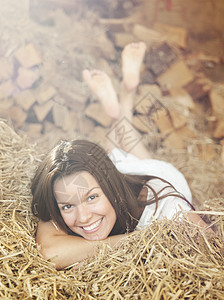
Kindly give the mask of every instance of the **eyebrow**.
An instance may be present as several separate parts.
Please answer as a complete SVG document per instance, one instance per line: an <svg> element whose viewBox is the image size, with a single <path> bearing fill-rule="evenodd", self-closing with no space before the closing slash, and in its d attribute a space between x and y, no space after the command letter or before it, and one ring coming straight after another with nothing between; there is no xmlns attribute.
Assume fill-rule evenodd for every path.
<svg viewBox="0 0 224 300"><path fill-rule="evenodd" d="M100 189L100 187L98 186L96 187L94 187L89 190L85 195L86 196L87 196L95 189Z"/></svg>
<svg viewBox="0 0 224 300"><path fill-rule="evenodd" d="M86 197L95 189L100 189L100 187L98 186L94 187L93 187L89 190L87 190L89 191L85 193L82 198L85 197ZM71 202L69 201L61 201L56 203L59 204L68 204ZM55 191L55 193L62 193L64 192ZM55 200L57 201L57 199Z"/></svg>

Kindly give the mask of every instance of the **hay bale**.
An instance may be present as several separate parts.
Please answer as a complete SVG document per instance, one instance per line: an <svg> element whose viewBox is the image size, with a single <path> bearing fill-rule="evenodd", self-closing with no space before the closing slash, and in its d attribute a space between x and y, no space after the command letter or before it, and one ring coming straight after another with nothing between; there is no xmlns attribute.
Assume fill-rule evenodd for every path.
<svg viewBox="0 0 224 300"><path fill-rule="evenodd" d="M40 255L34 239L36 220L31 216L30 207L30 181L40 158L36 152L34 146L28 145L26 139L16 134L2 119L0 125L1 140L0 145L0 247L0 299L7 299L160 299L220 299L224 298L224 228L224 213L223 198L218 198L205 204L207 220L211 222L217 233L217 236L207 236L197 228L184 219L181 223L173 220L165 220L153 223L149 228L132 234L126 237L117 249L111 249L107 246L99 247L99 251L96 257L89 259L78 268L73 267L58 272L52 263L44 260Z"/></svg>

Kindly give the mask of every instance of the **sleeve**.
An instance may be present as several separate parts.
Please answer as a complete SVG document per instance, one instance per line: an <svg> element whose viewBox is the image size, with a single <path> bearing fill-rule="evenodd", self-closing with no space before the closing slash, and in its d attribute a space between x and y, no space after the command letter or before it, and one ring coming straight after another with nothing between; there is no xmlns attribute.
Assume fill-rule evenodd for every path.
<svg viewBox="0 0 224 300"><path fill-rule="evenodd" d="M167 181L173 185L178 192L185 196L188 201L192 203L192 195L190 189L186 180L183 174L179 171L171 164L167 162L159 160L153 159L146 159L142 160L131 154L125 152L119 148L115 148L110 154L109 156L119 171L125 174L143 175L147 175L156 176L161 178Z"/></svg>
<svg viewBox="0 0 224 300"><path fill-rule="evenodd" d="M143 228L148 225L155 219L161 220L162 218L166 217L167 219L171 219L176 216L178 212L191 210L190 206L187 202L180 198L175 196L168 196L158 202L158 207L155 213L156 203L151 204L146 206L144 210L137 226L138 229ZM147 183L158 193L160 190L167 186L167 184L157 179L154 179ZM172 187L167 187L166 189L162 191L159 195L161 196L173 191ZM153 195L152 191L148 188L148 195L147 200L150 200L153 196ZM181 213L177 215L181 218Z"/></svg>

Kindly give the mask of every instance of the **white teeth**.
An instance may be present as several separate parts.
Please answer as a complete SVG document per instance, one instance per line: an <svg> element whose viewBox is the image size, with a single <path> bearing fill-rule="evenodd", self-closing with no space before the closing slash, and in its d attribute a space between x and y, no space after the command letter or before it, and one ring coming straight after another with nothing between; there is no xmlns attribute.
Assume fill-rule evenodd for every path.
<svg viewBox="0 0 224 300"><path fill-rule="evenodd" d="M89 231L93 230L94 229L98 226L99 226L100 222L101 224L102 219L100 219L100 220L89 226L83 227L84 230Z"/></svg>

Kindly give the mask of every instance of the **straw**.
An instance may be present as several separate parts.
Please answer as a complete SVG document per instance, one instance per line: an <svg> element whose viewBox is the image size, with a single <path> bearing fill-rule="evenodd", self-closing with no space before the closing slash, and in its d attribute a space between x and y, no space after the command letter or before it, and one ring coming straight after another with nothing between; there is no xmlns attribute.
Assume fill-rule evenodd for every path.
<svg viewBox="0 0 224 300"><path fill-rule="evenodd" d="M86 260L81 267L76 265L61 271L57 271L52 263L42 258L34 237L37 221L31 214L30 205L31 200L30 187L30 182L41 157L36 151L34 146L28 144L25 137L20 136L5 122L1 119L0 124L1 139L0 144L0 273L0 299L185 299L224 299L224 231L223 227L224 221L224 198L216 197L205 202L203 208L197 211L207 222L212 224L216 234L212 235L207 234L183 218L181 222L177 220L169 220L155 221L148 227L124 238L119 246L113 249L104 245L100 246L97 255ZM194 162L192 169L196 167Z"/></svg>

